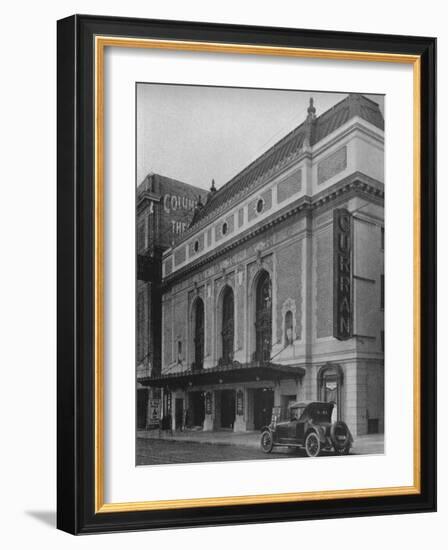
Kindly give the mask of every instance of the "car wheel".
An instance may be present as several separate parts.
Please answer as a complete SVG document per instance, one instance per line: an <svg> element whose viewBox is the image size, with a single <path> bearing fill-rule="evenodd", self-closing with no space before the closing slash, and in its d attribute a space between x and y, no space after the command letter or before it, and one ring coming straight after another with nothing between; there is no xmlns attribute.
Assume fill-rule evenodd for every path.
<svg viewBox="0 0 448 550"><path fill-rule="evenodd" d="M319 456L321 449L321 444L319 436L314 432L310 432L307 436L305 442L305 449L308 457L315 457Z"/></svg>
<svg viewBox="0 0 448 550"><path fill-rule="evenodd" d="M337 454L348 454L350 447L350 440L348 427L343 421L338 421L333 423L330 429L330 436L334 449Z"/></svg>
<svg viewBox="0 0 448 550"><path fill-rule="evenodd" d="M268 429L262 433L261 440L261 446L262 450L266 453L270 453L272 450L274 445L273 444L273 438L271 433Z"/></svg>

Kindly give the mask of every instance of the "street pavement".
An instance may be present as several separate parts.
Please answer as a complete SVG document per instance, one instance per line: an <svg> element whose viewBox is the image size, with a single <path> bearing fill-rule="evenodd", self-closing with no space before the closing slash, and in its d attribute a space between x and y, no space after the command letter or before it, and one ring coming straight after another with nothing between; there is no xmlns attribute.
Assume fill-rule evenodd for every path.
<svg viewBox="0 0 448 550"><path fill-rule="evenodd" d="M286 449L279 449L269 454L266 454L259 450L244 446L204 444L199 442L169 440L149 439L137 438L137 444L136 461L137 465L189 463L234 461L264 459L289 458L294 455Z"/></svg>
<svg viewBox="0 0 448 550"><path fill-rule="evenodd" d="M260 447L260 432L239 433L227 432L177 432L173 433L153 431L139 431L136 446L136 461L137 465L213 462L307 457L303 450L284 447L278 447L268 454L263 453ZM378 435L364 436L357 438L350 454L376 454L384 452L384 438L382 434Z"/></svg>

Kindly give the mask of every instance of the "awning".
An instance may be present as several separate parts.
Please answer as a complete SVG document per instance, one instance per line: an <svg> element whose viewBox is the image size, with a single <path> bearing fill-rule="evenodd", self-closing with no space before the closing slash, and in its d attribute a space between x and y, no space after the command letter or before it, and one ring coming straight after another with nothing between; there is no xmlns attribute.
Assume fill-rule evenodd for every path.
<svg viewBox="0 0 448 550"><path fill-rule="evenodd" d="M170 373L138 379L140 383L146 386L176 388L192 386L199 386L226 383L231 383L261 381L277 381L283 379L301 379L305 374L305 369L301 367L287 366L270 363L256 363L242 364L235 361L233 364L219 366L197 370L187 370L179 372Z"/></svg>

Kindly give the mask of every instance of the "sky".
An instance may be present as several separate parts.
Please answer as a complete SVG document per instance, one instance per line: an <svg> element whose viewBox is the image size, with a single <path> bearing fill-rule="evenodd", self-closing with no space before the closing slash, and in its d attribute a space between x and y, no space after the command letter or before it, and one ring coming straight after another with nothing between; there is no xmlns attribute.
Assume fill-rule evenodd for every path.
<svg viewBox="0 0 448 550"><path fill-rule="evenodd" d="M314 99L317 117L345 97L347 93L232 88L138 83L137 88L137 185L150 171L179 180L209 190L213 178L218 189L285 135L305 120L310 97ZM377 102L383 111L385 96L365 95Z"/></svg>

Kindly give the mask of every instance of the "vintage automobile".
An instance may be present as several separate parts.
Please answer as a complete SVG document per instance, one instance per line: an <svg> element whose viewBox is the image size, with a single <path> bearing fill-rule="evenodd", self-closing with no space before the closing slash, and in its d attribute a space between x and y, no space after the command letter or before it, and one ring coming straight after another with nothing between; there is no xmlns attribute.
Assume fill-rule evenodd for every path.
<svg viewBox="0 0 448 550"><path fill-rule="evenodd" d="M275 446L294 447L304 449L309 457L317 457L323 451L334 451L338 454L345 455L349 453L353 442L353 438L347 425L341 421L332 422L333 403L313 401L293 402L288 406L288 419L283 421L278 419L278 415L274 413L271 423L261 429L261 448L266 453L270 453Z"/></svg>

